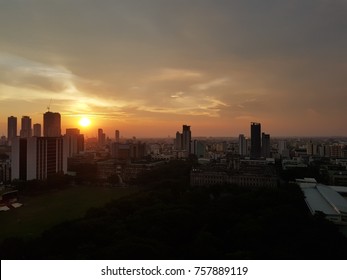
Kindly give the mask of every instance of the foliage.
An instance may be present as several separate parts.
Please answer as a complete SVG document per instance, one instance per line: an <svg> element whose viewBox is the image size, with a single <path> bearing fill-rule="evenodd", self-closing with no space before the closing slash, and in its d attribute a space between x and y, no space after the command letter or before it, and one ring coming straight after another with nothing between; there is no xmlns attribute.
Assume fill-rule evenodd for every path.
<svg viewBox="0 0 347 280"><path fill-rule="evenodd" d="M190 188L188 184L189 178L189 163L174 162L143 176L140 180L144 186L143 191L114 201L101 208L90 209L84 218L63 223L48 230L39 238L31 240L21 240L17 242L6 240L0 247L0 256L3 260L7 258L62 259L345 259L347 255L347 241L338 231L336 227L320 216L311 216L304 202L303 194L297 185L287 184L280 188L270 189L264 188L250 189L227 185L204 188Z"/></svg>

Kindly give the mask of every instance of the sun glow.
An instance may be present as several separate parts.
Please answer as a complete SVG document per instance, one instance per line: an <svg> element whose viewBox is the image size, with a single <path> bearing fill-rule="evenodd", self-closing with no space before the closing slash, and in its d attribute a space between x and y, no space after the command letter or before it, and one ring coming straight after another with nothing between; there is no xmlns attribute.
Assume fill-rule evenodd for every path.
<svg viewBox="0 0 347 280"><path fill-rule="evenodd" d="M83 127L88 127L91 123L90 119L86 117L84 117L79 120L79 124Z"/></svg>

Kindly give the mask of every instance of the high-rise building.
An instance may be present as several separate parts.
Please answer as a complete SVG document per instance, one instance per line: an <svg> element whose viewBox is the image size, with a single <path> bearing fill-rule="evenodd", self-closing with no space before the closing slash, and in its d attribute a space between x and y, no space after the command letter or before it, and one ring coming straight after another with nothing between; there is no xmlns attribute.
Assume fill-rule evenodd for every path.
<svg viewBox="0 0 347 280"><path fill-rule="evenodd" d="M45 113L43 119L43 127L44 125L43 133L44 137L61 137L61 117L59 113L55 113L49 111Z"/></svg>
<svg viewBox="0 0 347 280"><path fill-rule="evenodd" d="M317 144L312 142L312 141L308 142L306 145L306 149L307 155L309 155L313 156L318 154L319 153L318 146Z"/></svg>
<svg viewBox="0 0 347 280"><path fill-rule="evenodd" d="M287 144L285 140L280 140L278 144L278 150L279 154L281 154L282 156L283 151L287 149Z"/></svg>
<svg viewBox="0 0 347 280"><path fill-rule="evenodd" d="M80 134L80 130L77 128L67 128L66 131L66 135L78 135Z"/></svg>
<svg viewBox="0 0 347 280"><path fill-rule="evenodd" d="M181 134L178 130L176 133L175 143L174 144L176 150L182 150L183 148L182 144L183 140L182 139L183 137L182 132Z"/></svg>
<svg viewBox="0 0 347 280"><path fill-rule="evenodd" d="M190 126L187 125L183 125L182 138L182 146L183 150L187 151L188 154L190 154L191 150L191 135Z"/></svg>
<svg viewBox="0 0 347 280"><path fill-rule="evenodd" d="M261 156L261 124L259 123L252 122L251 125L251 158L260 158Z"/></svg>
<svg viewBox="0 0 347 280"><path fill-rule="evenodd" d="M335 158L341 158L342 156L342 146L339 144L332 144L334 145L330 145L330 157Z"/></svg>
<svg viewBox="0 0 347 280"><path fill-rule="evenodd" d="M59 173L65 173L66 171L63 166L63 137L37 137L23 138L15 137L11 153L11 160L12 180L16 179L25 180L34 180L32 179L44 180L51 175Z"/></svg>
<svg viewBox="0 0 347 280"><path fill-rule="evenodd" d="M80 134L80 130L76 128L68 128L70 129L66 129L66 133L63 137L63 147L64 157L63 168L64 170L68 170L68 158L70 158L74 156L79 154L80 152L84 151L84 135Z"/></svg>
<svg viewBox="0 0 347 280"><path fill-rule="evenodd" d="M186 125L183 125L182 133L181 134L178 130L176 133L176 137L174 141L174 146L177 153L179 151L180 154L184 154L185 155L181 157L188 157L192 152L192 146L191 135L190 126Z"/></svg>
<svg viewBox="0 0 347 280"><path fill-rule="evenodd" d="M267 158L269 158L271 154L270 136L270 135L271 134L262 133L262 145L261 147L262 157Z"/></svg>
<svg viewBox="0 0 347 280"><path fill-rule="evenodd" d="M115 132L115 139L116 143L119 143L120 141L120 132L121 131L117 130Z"/></svg>
<svg viewBox="0 0 347 280"><path fill-rule="evenodd" d="M245 134L240 134L239 137L239 155L244 156L248 155L247 154L247 141L244 135Z"/></svg>
<svg viewBox="0 0 347 280"><path fill-rule="evenodd" d="M191 153L197 156L197 158L204 158L205 156L206 148L206 144L204 142L197 140L193 140L191 146Z"/></svg>
<svg viewBox="0 0 347 280"><path fill-rule="evenodd" d="M36 164L28 164L27 180L37 179L40 180L45 180L51 175L62 173L66 173L66 170L63 169L63 137L33 137L28 139L28 162Z"/></svg>
<svg viewBox="0 0 347 280"><path fill-rule="evenodd" d="M23 116L21 119L21 124L20 137L23 138L28 138L32 136L32 122L30 117L28 116Z"/></svg>
<svg viewBox="0 0 347 280"><path fill-rule="evenodd" d="M283 157L289 157L289 150L287 146L287 142L284 140L280 140L278 143L278 153Z"/></svg>
<svg viewBox="0 0 347 280"><path fill-rule="evenodd" d="M76 128L68 128L70 129L66 129L66 134L64 135L64 155L65 153L67 157L70 157L83 151L84 151L84 135L80 134L80 130ZM69 146L65 146L65 145L67 145Z"/></svg>
<svg viewBox="0 0 347 280"><path fill-rule="evenodd" d="M41 137L41 124L37 123L33 125L34 136L33 134L33 136L37 137Z"/></svg>
<svg viewBox="0 0 347 280"><path fill-rule="evenodd" d="M101 146L105 145L106 140L106 136L104 132L103 133L103 129L99 128L98 131L98 142L99 146Z"/></svg>
<svg viewBox="0 0 347 280"><path fill-rule="evenodd" d="M13 116L9 116L11 117L8 117L8 121L7 136L8 144L11 145L13 140L17 135L17 118Z"/></svg>
<svg viewBox="0 0 347 280"><path fill-rule="evenodd" d="M114 142L111 146L111 156L119 160L125 160L129 161L142 159L146 154L146 143L136 142L138 143L132 142L125 143L121 143Z"/></svg>
<svg viewBox="0 0 347 280"><path fill-rule="evenodd" d="M326 144L323 144L323 145L319 147L319 155L323 157L330 157L331 155L331 150L330 145Z"/></svg>
<svg viewBox="0 0 347 280"><path fill-rule="evenodd" d="M12 139L11 156L11 180L17 179L20 180L27 180L27 138L24 138L16 137Z"/></svg>

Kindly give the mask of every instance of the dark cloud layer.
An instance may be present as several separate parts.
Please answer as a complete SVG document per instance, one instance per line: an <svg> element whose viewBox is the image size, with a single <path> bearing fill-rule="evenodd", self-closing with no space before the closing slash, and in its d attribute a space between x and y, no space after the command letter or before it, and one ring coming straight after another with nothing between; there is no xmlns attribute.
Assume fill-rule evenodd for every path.
<svg viewBox="0 0 347 280"><path fill-rule="evenodd" d="M209 123L208 118L218 118L221 123L227 124L229 120L248 120L252 118L267 121L274 118L282 121L292 119L291 132L306 130L301 128L300 116L315 116L317 122L307 123L307 133L322 134L345 134L342 118L347 97L347 81L345 77L347 65L347 16L347 1L309 0L277 1L273 0L259 1L195 0L105 1L80 0L72 1L16 0L10 1L0 0L0 74L0 103L9 100L9 89L20 99L24 89L29 89L41 99L40 92L60 94L62 99L81 103L76 110L94 110L114 116L128 112L133 119L149 116L154 119L165 114L165 118L180 115L197 120L196 115L201 115L200 122ZM319 120L334 122L334 131L318 126ZM275 134L286 134L274 122ZM65 114L74 113L70 108Z"/></svg>

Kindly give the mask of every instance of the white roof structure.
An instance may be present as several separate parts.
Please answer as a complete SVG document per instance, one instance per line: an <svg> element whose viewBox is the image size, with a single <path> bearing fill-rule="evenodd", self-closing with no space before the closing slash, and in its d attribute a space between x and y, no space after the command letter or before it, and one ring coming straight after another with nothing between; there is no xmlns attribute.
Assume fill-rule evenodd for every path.
<svg viewBox="0 0 347 280"><path fill-rule="evenodd" d="M314 183L310 180L305 181L306 177L304 180L301 179L297 181L301 188L305 196L305 200L312 214L314 214L317 212L321 212L325 214L329 220L339 224L347 224L347 201L335 190L332 187L321 184Z"/></svg>
<svg viewBox="0 0 347 280"><path fill-rule="evenodd" d="M347 186L332 186L330 187L339 193L347 193Z"/></svg>
<svg viewBox="0 0 347 280"><path fill-rule="evenodd" d="M347 215L347 201L337 192L332 188L329 186L318 184L317 187L318 190L324 197L329 203L330 205L334 207L334 209L338 211L339 213L343 213Z"/></svg>
<svg viewBox="0 0 347 280"><path fill-rule="evenodd" d="M327 215L337 215L339 214L326 200L320 193L316 188L306 188L308 187L301 189L304 193L308 207L309 207L312 214L313 214L318 211L322 212Z"/></svg>
<svg viewBox="0 0 347 280"><path fill-rule="evenodd" d="M6 211L10 210L10 208L6 206L1 206L0 209L0 211Z"/></svg>
<svg viewBox="0 0 347 280"><path fill-rule="evenodd" d="M22 204L17 202L16 203L12 203L11 206L15 208L18 208L22 206Z"/></svg>

